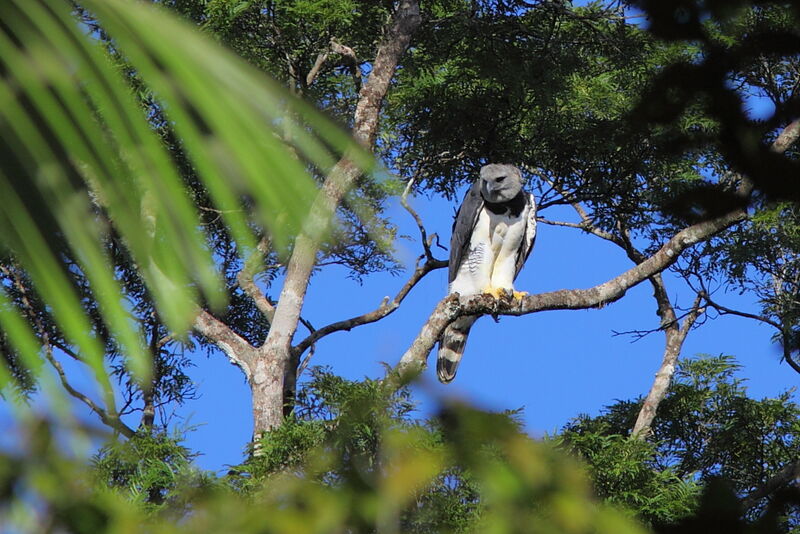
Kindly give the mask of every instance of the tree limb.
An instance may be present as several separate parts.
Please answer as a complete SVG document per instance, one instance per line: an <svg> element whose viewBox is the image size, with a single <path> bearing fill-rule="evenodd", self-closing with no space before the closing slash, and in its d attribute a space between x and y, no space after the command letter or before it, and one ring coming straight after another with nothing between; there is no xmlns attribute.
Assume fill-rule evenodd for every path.
<svg viewBox="0 0 800 534"><path fill-rule="evenodd" d="M242 289L254 302L257 308L265 317L267 321L271 323L275 313L275 309L273 305L262 291L256 285L254 279L256 273L261 271L258 270L264 258L268 247L268 242L266 238L262 238L257 246L257 250L247 258L243 267L236 277L239 285Z"/></svg>
<svg viewBox="0 0 800 534"><path fill-rule="evenodd" d="M376 309L370 312L348 319L332 323L316 330L292 349L296 353L301 354L311 345L320 339L332 333L340 331L348 331L353 328L378 321L389 315L397 309L407 295L419 281L431 271L447 267L448 261L432 259L417 267L412 275L390 302L387 296Z"/></svg>
<svg viewBox="0 0 800 534"><path fill-rule="evenodd" d="M773 493L777 490L787 485L800 479L800 459L786 465L782 468L773 476L761 485L753 490L741 500L742 507L746 511L753 507L762 499Z"/></svg>
<svg viewBox="0 0 800 534"><path fill-rule="evenodd" d="M643 441L649 435L658 407L665 397L670 385L686 338L692 326L702 311L701 304L703 297L702 293L697 294L690 310L680 328L675 317L674 309L667 297L665 291L658 291L664 289L663 280L660 273L649 278L656 288L657 299L659 304L659 314L663 319L673 319L665 329L666 340L661 365L656 373L654 381L642 405L630 435Z"/></svg>
<svg viewBox="0 0 800 534"><path fill-rule="evenodd" d="M205 310L199 309L193 324L193 328L211 341L223 351L232 363L242 369L247 379L251 379L255 348L246 340L237 334L227 325Z"/></svg>
<svg viewBox="0 0 800 534"><path fill-rule="evenodd" d="M295 354L300 355L320 339L332 333L340 331L349 331L353 328L378 321L389 315L399 307L404 299L417 283L430 272L448 266L448 261L436 259L431 252L430 241L422 220L414 209L408 204L407 197L416 180L416 175L408 183L401 197L401 203L415 221L420 232L424 253L418 260L426 259L424 264L416 266L412 275L391 301L386 296L378 308L370 312L349 319L336 322L311 332L311 334L292 349ZM308 365L308 357L301 364L298 374Z"/></svg>
<svg viewBox="0 0 800 534"><path fill-rule="evenodd" d="M411 180L409 180L403 193L401 196L401 204L409 213L416 222L420 235L425 257L427 261L434 261L430 246L431 246L431 242L435 234L433 234L429 240L427 233L421 218L415 210L410 205L407 198L419 175L419 169Z"/></svg>
<svg viewBox="0 0 800 534"><path fill-rule="evenodd" d="M767 317L737 310L722 305L711 299L708 293L703 292L704 299L706 300L707 305L713 308L721 315L733 315L745 318L756 320L772 326L780 331L784 330L781 324Z"/></svg>
<svg viewBox="0 0 800 534"><path fill-rule="evenodd" d="M498 315L523 315L547 310L580 309L599 307L619 299L632 287L671 266L686 249L745 219L748 215L744 209L736 209L719 217L694 224L678 232L650 257L614 278L589 289L562 290L534 295L528 295L518 300L503 299L497 300L489 295L477 295L461 299L457 294L446 297L438 304L418 335L399 362L398 367L401 371L424 367L429 353L447 325L459 316L491 313ZM746 185L745 190L750 193Z"/></svg>
<svg viewBox="0 0 800 534"><path fill-rule="evenodd" d="M46 358L56 371L62 385L69 395L83 403L99 416L100 420L105 424L128 438L135 436L135 431L126 425L119 419L118 415L111 414L96 403L86 395L77 390L69 383L62 365L55 358L50 350L45 350L44 353Z"/></svg>
<svg viewBox="0 0 800 534"><path fill-rule="evenodd" d="M578 229L580 230L616 244L620 244L618 237L608 232L604 231L585 221L580 223L552 220L541 217L537 217L537 221L547 225L565 227Z"/></svg>

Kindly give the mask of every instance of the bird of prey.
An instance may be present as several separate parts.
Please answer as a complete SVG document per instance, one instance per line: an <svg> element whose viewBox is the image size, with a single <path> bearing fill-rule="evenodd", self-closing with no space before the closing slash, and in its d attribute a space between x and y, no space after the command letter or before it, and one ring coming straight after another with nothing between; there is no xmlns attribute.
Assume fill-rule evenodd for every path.
<svg viewBox="0 0 800 534"><path fill-rule="evenodd" d="M504 164L488 164L481 169L479 178L468 192L457 213L451 238L449 265L449 293L465 296L488 292L498 299L503 292L511 292L516 299L525 294L514 291L513 283L531 252L536 234L536 207L533 195L524 191L521 173L517 167ZM470 329L479 316L461 316L445 329L440 340L437 362L437 376L442 383L449 383L454 379Z"/></svg>

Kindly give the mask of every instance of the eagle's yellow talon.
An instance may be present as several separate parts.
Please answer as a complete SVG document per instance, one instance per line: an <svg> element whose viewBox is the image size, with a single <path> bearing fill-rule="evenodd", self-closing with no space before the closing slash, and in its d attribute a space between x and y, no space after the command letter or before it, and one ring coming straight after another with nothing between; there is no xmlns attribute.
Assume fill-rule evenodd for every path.
<svg viewBox="0 0 800 534"><path fill-rule="evenodd" d="M484 289L482 293L487 294L492 296L496 299L499 299L503 290L502 291L502 288L491 287L491 286Z"/></svg>
<svg viewBox="0 0 800 534"><path fill-rule="evenodd" d="M493 296L494 298L498 300L505 297L520 298L523 296L527 295L527 293L521 293L511 290L504 288L493 287L489 287L485 289L484 288L483 293Z"/></svg>
<svg viewBox="0 0 800 534"><path fill-rule="evenodd" d="M529 293L524 291L518 292L520 291L513 291L513 298L517 300L521 300L529 295Z"/></svg>

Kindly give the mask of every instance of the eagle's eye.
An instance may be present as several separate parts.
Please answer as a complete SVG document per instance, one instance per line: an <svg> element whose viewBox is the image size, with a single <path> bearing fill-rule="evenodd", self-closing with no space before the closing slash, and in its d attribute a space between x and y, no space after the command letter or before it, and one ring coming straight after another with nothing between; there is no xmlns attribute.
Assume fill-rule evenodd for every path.
<svg viewBox="0 0 800 534"><path fill-rule="evenodd" d="M502 183L505 179L507 177L503 176L501 176L496 179L497 184L498 183Z"/></svg>

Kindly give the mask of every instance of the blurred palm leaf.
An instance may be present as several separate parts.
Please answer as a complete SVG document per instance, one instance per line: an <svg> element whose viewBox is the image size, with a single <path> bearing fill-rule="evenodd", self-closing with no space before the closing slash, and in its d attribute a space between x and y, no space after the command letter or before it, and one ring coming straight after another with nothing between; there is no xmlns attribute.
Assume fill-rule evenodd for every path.
<svg viewBox="0 0 800 534"><path fill-rule="evenodd" d="M114 67L103 44L75 17L67 0L6 0L0 3L0 258L11 259L27 272L50 313L92 369L106 392L110 391L103 365L104 351L70 279L78 271L88 279L107 326L135 372L146 373L148 360L140 331L128 311L104 248L104 241L112 231L121 237L147 285L166 326L179 333L189 328L198 298L218 307L224 302L213 258L206 244L192 199L176 164L137 103L125 74ZM364 165L367 160L342 133L302 102L293 100L283 88L166 11L152 5L122 0L87 0L80 3L94 15L111 39L111 44L158 99L193 168L244 255L257 244L253 228L263 228L278 248L285 248L301 226L317 188L310 172L327 173L344 151ZM39 353L31 331L0 290L0 325L23 360L33 365ZM78 265L65 266L62 252L78 259ZM292 132L292 139L281 138L280 132Z"/></svg>

